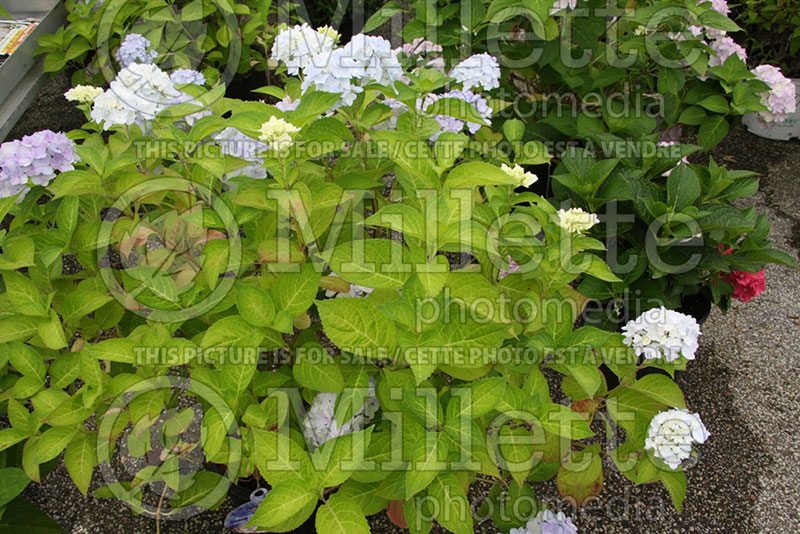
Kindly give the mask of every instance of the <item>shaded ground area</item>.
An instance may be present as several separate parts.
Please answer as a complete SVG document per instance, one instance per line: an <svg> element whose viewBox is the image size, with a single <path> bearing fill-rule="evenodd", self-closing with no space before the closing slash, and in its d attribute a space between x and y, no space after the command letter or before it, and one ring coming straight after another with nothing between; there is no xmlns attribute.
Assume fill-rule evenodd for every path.
<svg viewBox="0 0 800 534"><path fill-rule="evenodd" d="M800 532L796 501L800 484L800 386L800 273L774 266L767 268L767 291L749 304L735 304L726 317L715 310L704 327L698 357L678 379L691 409L700 413L713 437L700 448L700 462L688 472L689 487L682 517L673 510L668 494L659 484L635 488L607 465L604 495L581 511L562 507L553 484L535 487L538 496L575 517L581 533L737 533L792 534ZM756 138L738 126L712 156L729 167L756 171L762 175L761 191L751 202L769 214L775 246L798 257L800 246L800 141L777 142ZM62 465L47 477L43 485L31 485L25 494L71 533L136 533L155 532L154 520L133 514L122 502L81 496ZM82 125L83 117L60 96L69 87L66 78L57 78L47 83L40 97L12 132L9 140L45 127L66 130ZM162 533L221 533L223 517L233 506L227 501L220 509L182 521L163 521ZM374 532L401 531L390 525L383 513L371 518ZM475 531L494 532L489 522L483 522ZM92 489L103 485L96 472Z"/></svg>

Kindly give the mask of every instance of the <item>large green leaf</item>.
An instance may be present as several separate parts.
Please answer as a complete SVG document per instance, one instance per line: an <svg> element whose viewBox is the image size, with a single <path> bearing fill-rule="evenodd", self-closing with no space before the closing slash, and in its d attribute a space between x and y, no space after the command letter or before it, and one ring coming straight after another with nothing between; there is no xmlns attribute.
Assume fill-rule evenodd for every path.
<svg viewBox="0 0 800 534"><path fill-rule="evenodd" d="M376 351L381 351L388 355L396 346L396 330L393 322L375 307L363 299L353 298L337 298L317 302L317 307L326 333L333 343L343 350L377 355Z"/></svg>
<svg viewBox="0 0 800 534"><path fill-rule="evenodd" d="M406 253L402 243L393 240L381 239L368 239L342 243L336 246L330 260L331 269L337 274L348 282L372 288L389 289L401 289L411 273L411 265L404 257Z"/></svg>
<svg viewBox="0 0 800 534"><path fill-rule="evenodd" d="M318 533L333 534L369 534L370 530L364 514L359 506L351 499L338 493L331 496L325 505L321 506L317 511L316 520L316 528Z"/></svg>

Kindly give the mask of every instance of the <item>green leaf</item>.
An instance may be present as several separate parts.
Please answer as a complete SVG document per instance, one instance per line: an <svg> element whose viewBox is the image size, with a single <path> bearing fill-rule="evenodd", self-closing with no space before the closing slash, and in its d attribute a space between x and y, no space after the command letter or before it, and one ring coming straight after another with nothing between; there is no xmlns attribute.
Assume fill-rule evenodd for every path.
<svg viewBox="0 0 800 534"><path fill-rule="evenodd" d="M730 127L729 123L724 116L716 115L704 120L698 131L698 143L707 150L712 148L721 142L728 133Z"/></svg>
<svg viewBox="0 0 800 534"><path fill-rule="evenodd" d="M363 33L368 33L382 25L389 20L395 15L403 12L403 10L399 4L395 1L391 0L384 5L368 19L361 31Z"/></svg>
<svg viewBox="0 0 800 534"><path fill-rule="evenodd" d="M686 408L684 396L679 386L668 377L660 374L644 375L641 379L636 380L630 387L667 406L679 408Z"/></svg>
<svg viewBox="0 0 800 534"><path fill-rule="evenodd" d="M41 464L49 461L61 454L73 438L79 429L68 426L63 426L61 427L54 427L49 429L42 433L37 444L35 459L37 463Z"/></svg>
<svg viewBox="0 0 800 534"><path fill-rule="evenodd" d="M29 278L17 272L10 271L3 273L3 278L9 300L14 307L14 311L26 315L42 317L48 317L48 313L42 302L40 292Z"/></svg>
<svg viewBox="0 0 800 534"><path fill-rule="evenodd" d="M448 448L443 434L439 432L426 432L423 439L417 440L411 455L409 468L405 476L405 497L408 499L425 489L433 480L446 464L444 463L447 458Z"/></svg>
<svg viewBox="0 0 800 534"><path fill-rule="evenodd" d="M94 434L81 432L74 437L70 443L64 455L64 463L74 483L81 493L86 497L89 486L91 482L93 470L97 464L96 449L96 439Z"/></svg>
<svg viewBox="0 0 800 534"><path fill-rule="evenodd" d="M275 316L275 305L272 298L269 293L259 288L249 284L241 283L237 283L235 296L237 308L242 317L248 322L256 326L267 327L271 326Z"/></svg>
<svg viewBox="0 0 800 534"><path fill-rule="evenodd" d="M123 338L114 338L96 343L87 343L82 350L83 353L92 357L98 360L133 364L137 364L137 356L135 350L137 343L131 339Z"/></svg>
<svg viewBox="0 0 800 534"><path fill-rule="evenodd" d="M471 188L476 186L493 185L519 185L518 181L498 167L487 163L475 161L459 164L449 172L444 183L446 188L450 189L465 188Z"/></svg>
<svg viewBox="0 0 800 534"><path fill-rule="evenodd" d="M680 212L686 207L692 205L699 197L701 193L701 189L700 182L694 170L685 164L681 164L674 169L667 178L667 184L668 202L673 207L675 212Z"/></svg>
<svg viewBox="0 0 800 534"><path fill-rule="evenodd" d="M584 419L577 413L565 406L553 403L547 403L543 408L538 415L542 426L550 433L575 440L583 439L594 435L594 433Z"/></svg>
<svg viewBox="0 0 800 534"><path fill-rule="evenodd" d="M15 315L10 317L0 318L0 343L4 343L12 341L25 341L36 333L39 321L32 317L19 315Z"/></svg>
<svg viewBox="0 0 800 534"><path fill-rule="evenodd" d="M318 499L318 494L303 481L295 479L282 482L272 488L261 503L248 524L260 527L269 528L290 520L310 503Z"/></svg>
<svg viewBox="0 0 800 534"><path fill-rule="evenodd" d="M339 436L323 443L312 455L312 464L318 475L313 485L323 488L338 486L351 477L354 473L363 469L363 465L360 459L366 454L374 426L371 426L364 430Z"/></svg>
<svg viewBox="0 0 800 534"><path fill-rule="evenodd" d="M201 344L202 348L219 347L256 347L263 337L259 328L249 323L240 315L231 315L223 318L213 323L203 336Z"/></svg>
<svg viewBox="0 0 800 534"><path fill-rule="evenodd" d="M0 509L13 500L26 488L31 481L22 469L14 467L0 468L0 480L2 480L2 484L0 484Z"/></svg>
<svg viewBox="0 0 800 534"><path fill-rule="evenodd" d="M43 382L46 375L46 366L42 357L34 348L19 342L12 342L2 347L8 356L8 360L14 368L24 376L31 376Z"/></svg>
<svg viewBox="0 0 800 534"><path fill-rule="evenodd" d="M687 482L685 473L680 470L662 470L658 473L660 479L671 495L673 503L679 515L682 513L682 504L686 494L687 488Z"/></svg>
<svg viewBox="0 0 800 534"><path fill-rule="evenodd" d="M509 119L503 125L503 132L507 140L512 143L516 143L521 142L524 133L525 125L523 122L517 119Z"/></svg>
<svg viewBox="0 0 800 534"><path fill-rule="evenodd" d="M59 526L56 522L51 519L40 509L25 498L19 497L7 505L0 521L0 532L35 534L64 534L66 531Z"/></svg>
<svg viewBox="0 0 800 534"><path fill-rule="evenodd" d="M321 275L317 273L312 265L304 263L298 273L281 273L272 287L272 291L277 309L288 313L293 318L307 311L316 296Z"/></svg>
<svg viewBox="0 0 800 534"><path fill-rule="evenodd" d="M315 523L317 532L328 534L370 534L370 529L363 512L358 505L351 499L337 493L331 496L325 505L321 506L317 511Z"/></svg>
<svg viewBox="0 0 800 534"><path fill-rule="evenodd" d="M65 297L61 307L61 313L65 321L70 321L82 318L95 311L113 299L111 296L96 291L84 289L74 290Z"/></svg>
<svg viewBox="0 0 800 534"><path fill-rule="evenodd" d="M344 388L344 379L338 366L328 352L320 346L318 351L313 351L314 361L309 360L309 353L299 351L292 372L295 379L300 385L318 391L323 391L336 393L340 393Z"/></svg>
<svg viewBox="0 0 800 534"><path fill-rule="evenodd" d="M440 525L456 534L473 534L473 522L472 513L468 499L459 481L453 473L439 473L430 486L428 494L438 505L438 513L435 518Z"/></svg>
<svg viewBox="0 0 800 534"><path fill-rule="evenodd" d="M337 245L332 254L330 261L331 270L348 282L371 288L390 289L401 289L410 275L410 267L404 258L406 248L398 241L383 239L369 239L346 242Z"/></svg>
<svg viewBox="0 0 800 534"><path fill-rule="evenodd" d="M405 204L389 204L365 220L363 224L390 228L405 235L420 238L425 238L425 220L421 214L417 210L410 206Z"/></svg>
<svg viewBox="0 0 800 534"><path fill-rule="evenodd" d="M356 298L337 298L317 302L317 307L326 333L333 343L343 350L368 354L373 353L377 350L389 353L396 347L396 330L393 322L374 306L365 300Z"/></svg>
<svg viewBox="0 0 800 534"><path fill-rule="evenodd" d="M438 99L428 106L425 112L430 115L444 115L480 125L488 126L487 121L483 118L474 105L462 99L447 97Z"/></svg>
<svg viewBox="0 0 800 534"><path fill-rule="evenodd" d="M312 485L310 481L313 470L309 454L302 446L281 432L271 432L256 428L251 428L254 438L255 449L253 457L262 476L273 486L292 480L303 482L308 485Z"/></svg>
<svg viewBox="0 0 800 534"><path fill-rule="evenodd" d="M557 484L560 495L571 504L577 506L583 506L590 500L600 495L603 487L603 472L602 461L598 445L585 448L583 451L574 451L569 454L567 460L563 462L557 476Z"/></svg>

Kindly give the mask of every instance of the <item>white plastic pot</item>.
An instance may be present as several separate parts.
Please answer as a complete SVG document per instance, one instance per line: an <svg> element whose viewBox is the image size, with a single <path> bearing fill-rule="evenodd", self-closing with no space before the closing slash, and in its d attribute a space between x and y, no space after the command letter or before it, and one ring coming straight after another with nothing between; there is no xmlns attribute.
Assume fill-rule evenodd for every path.
<svg viewBox="0 0 800 534"><path fill-rule="evenodd" d="M758 113L751 113L743 116L742 121L751 133L766 138L776 140L788 140L792 138L800 138L800 79L792 79L797 89L797 111L783 122L779 123L765 124L759 117Z"/></svg>

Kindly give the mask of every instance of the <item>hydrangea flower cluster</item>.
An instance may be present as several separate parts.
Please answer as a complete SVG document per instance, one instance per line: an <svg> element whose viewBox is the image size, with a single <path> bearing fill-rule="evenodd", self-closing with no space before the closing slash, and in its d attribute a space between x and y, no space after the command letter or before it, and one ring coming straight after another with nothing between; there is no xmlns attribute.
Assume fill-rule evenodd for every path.
<svg viewBox="0 0 800 534"><path fill-rule="evenodd" d="M528 187L537 181L538 177L534 174L530 172L526 172L522 166L516 164L512 167L505 164L502 164L500 169L510 176L516 179L521 186Z"/></svg>
<svg viewBox="0 0 800 534"><path fill-rule="evenodd" d="M652 450L655 457L663 459L668 466L674 470L678 468L682 462L690 457L693 443L703 444L708 438L710 434L702 422L698 414L693 414L685 409L673 409L658 413L651 421L645 441L645 450Z"/></svg>
<svg viewBox="0 0 800 534"><path fill-rule="evenodd" d="M64 93L65 98L69 101L77 102L83 104L91 104L99 95L103 94L104 90L98 87L83 85L78 85L75 87L70 89Z"/></svg>
<svg viewBox="0 0 800 534"><path fill-rule="evenodd" d="M570 233L582 233L588 230L596 224L600 222L596 214L586 212L579 208L572 208L568 210L558 209L558 224L565 230Z"/></svg>
<svg viewBox="0 0 800 534"><path fill-rule="evenodd" d="M146 120L151 120L168 106L181 101L184 94L177 90L169 76L155 65L133 63L119 72L115 80L111 82L109 89L95 99L91 113L91 118L106 129L114 125L125 125L138 124L142 126Z"/></svg>
<svg viewBox="0 0 800 534"><path fill-rule="evenodd" d="M292 143L292 136L301 130L284 119L271 116L268 121L262 124L259 139L268 144L270 148L280 151L288 149Z"/></svg>
<svg viewBox="0 0 800 534"><path fill-rule="evenodd" d="M335 405L337 397L336 393L321 392L317 394L303 421L303 434L312 451L327 441L336 437L363 430L365 424L373 418L380 407L379 402L375 394L375 377L369 377L369 388L364 405L360 408L352 418L339 427L335 419Z"/></svg>
<svg viewBox="0 0 800 534"><path fill-rule="evenodd" d="M709 57L709 67L719 66L723 65L728 58L734 54L738 56L743 62L747 62L747 53L745 49L731 38L726 35L714 40L709 44L716 55Z"/></svg>
<svg viewBox="0 0 800 534"><path fill-rule="evenodd" d="M134 63L151 63L157 55L156 51L148 50L151 45L150 41L140 34L132 33L127 35L124 39L116 53L116 60L123 69Z"/></svg>
<svg viewBox="0 0 800 534"><path fill-rule="evenodd" d="M469 103L473 105L481 116L486 122L491 123L492 109L488 104L487 100L480 95L467 90L453 90L443 94L430 94L426 97L425 102L417 105L421 110L425 110L434 102L442 98L455 98ZM442 132L460 133L466 127L469 132L473 134L481 128L481 124L469 122L445 115L436 115L434 118L441 124L441 130L429 138L434 142Z"/></svg>
<svg viewBox="0 0 800 534"><path fill-rule="evenodd" d="M481 86L486 91L499 87L499 81L501 73L499 64L495 58L487 53L482 53L471 56L456 65L450 72L450 76L462 84L463 89L467 91L473 87Z"/></svg>
<svg viewBox="0 0 800 534"><path fill-rule="evenodd" d="M301 88L303 92L311 88L322 91L343 94L337 105L350 105L366 84L373 83L391 85L402 76L402 68L395 52L388 41L380 37L359 34L354 36L343 48L334 48L335 42L329 29L321 28L316 31L304 24L283 31L279 34L273 47L272 58L283 62L287 65L289 74L303 73Z"/></svg>
<svg viewBox="0 0 800 534"><path fill-rule="evenodd" d="M691 316L661 306L647 311L634 320L629 321L622 329L624 338L623 342L634 349L636 355L649 360L664 357L667 362L671 362L683 355L686 359L693 360L698 347L698 339L700 331L697 321Z"/></svg>
<svg viewBox="0 0 800 534"><path fill-rule="evenodd" d="M756 77L770 86L770 90L760 94L762 103L769 110L759 112L761 118L766 122L781 122L785 121L787 117L796 112L796 87L792 80L784 76L779 68L768 64L760 65L751 71Z"/></svg>
<svg viewBox="0 0 800 534"><path fill-rule="evenodd" d="M56 176L56 171L63 172L74 169L73 165L78 159L73 142L63 133L56 133L49 130L43 130L17 140L10 141L0 145L0 198L6 198L20 193L27 192L30 182L37 185L46 185Z"/></svg>
<svg viewBox="0 0 800 534"><path fill-rule="evenodd" d="M315 30L306 23L281 30L276 37L271 52L273 59L286 63L288 75L296 75L311 63L313 57L321 53L329 53L333 48L338 37L338 33L326 26Z"/></svg>
<svg viewBox="0 0 800 534"><path fill-rule="evenodd" d="M266 178L267 174L267 170L263 166L263 157L257 155L269 149L266 144L248 137L239 130L231 127L227 127L213 137L219 146L223 154L239 158L252 163L225 176L227 178L234 176L245 176L260 179Z"/></svg>
<svg viewBox="0 0 800 534"><path fill-rule="evenodd" d="M205 85L206 79L204 75L196 70L182 68L174 70L170 75L170 78L173 83L177 85L184 84L188 84Z"/></svg>
<svg viewBox="0 0 800 534"><path fill-rule="evenodd" d="M535 517L529 520L524 527L511 529L509 534L577 534L578 530L570 518L566 516L563 512L554 513L549 510L542 510Z"/></svg>
<svg viewBox="0 0 800 534"><path fill-rule="evenodd" d="M733 271L726 276L724 280L734 285L732 297L744 303L748 302L762 293L765 288L765 272L762 270L756 273L737 271Z"/></svg>

